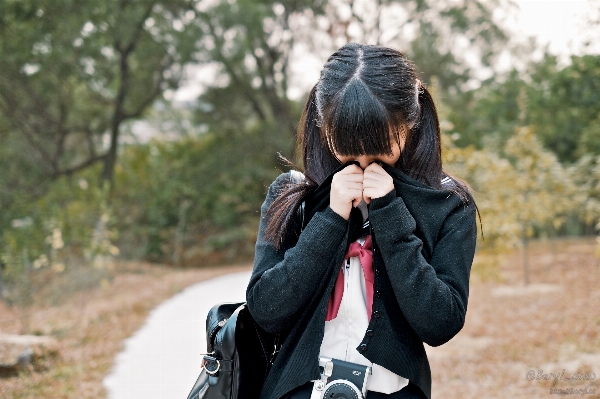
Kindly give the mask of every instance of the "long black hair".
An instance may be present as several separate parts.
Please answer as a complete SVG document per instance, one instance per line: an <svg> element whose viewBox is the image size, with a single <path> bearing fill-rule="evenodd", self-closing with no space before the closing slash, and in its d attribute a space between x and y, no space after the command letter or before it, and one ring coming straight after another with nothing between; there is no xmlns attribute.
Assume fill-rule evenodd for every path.
<svg viewBox="0 0 600 399"><path fill-rule="evenodd" d="M315 188L342 164L334 153L346 156L392 154L392 138L402 149L399 159L394 166L407 175L436 189L442 189L442 180L447 177L453 182L451 190L457 194L464 202L473 201L468 185L442 170L440 127L435 104L429 92L419 79L414 64L401 52L385 47L351 43L344 46L330 56L323 68L318 83L311 89L298 129L296 153L301 151L304 168L304 179L299 182L291 180L281 186L281 191L266 212L267 224L264 238L271 241L279 250L294 226L294 214L305 195ZM294 163L280 155L281 159L294 169L301 170Z"/></svg>

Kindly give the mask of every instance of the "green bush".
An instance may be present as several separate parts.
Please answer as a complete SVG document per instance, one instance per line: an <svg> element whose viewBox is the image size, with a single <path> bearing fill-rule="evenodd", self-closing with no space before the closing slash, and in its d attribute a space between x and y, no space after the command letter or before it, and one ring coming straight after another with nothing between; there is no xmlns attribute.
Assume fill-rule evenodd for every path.
<svg viewBox="0 0 600 399"><path fill-rule="evenodd" d="M118 228L121 233L120 247L126 257L144 257L157 261L196 266L217 261L231 261L251 258L258 227L260 209L268 186L279 173L273 166L277 157L274 149L270 161L264 158L272 146L266 143L265 135L254 133L221 135L207 133L199 137L189 137L174 141L163 141L155 140L143 145L129 145L124 147L116 171L115 191L112 200Z"/></svg>

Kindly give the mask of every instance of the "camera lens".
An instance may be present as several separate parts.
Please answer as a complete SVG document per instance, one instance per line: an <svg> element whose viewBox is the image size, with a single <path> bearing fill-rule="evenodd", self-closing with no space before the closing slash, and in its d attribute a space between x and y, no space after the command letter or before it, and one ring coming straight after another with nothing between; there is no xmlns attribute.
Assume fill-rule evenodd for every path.
<svg viewBox="0 0 600 399"><path fill-rule="evenodd" d="M332 383L326 390L323 396L324 399L361 399L362 395L357 394L356 389L352 387L346 383Z"/></svg>

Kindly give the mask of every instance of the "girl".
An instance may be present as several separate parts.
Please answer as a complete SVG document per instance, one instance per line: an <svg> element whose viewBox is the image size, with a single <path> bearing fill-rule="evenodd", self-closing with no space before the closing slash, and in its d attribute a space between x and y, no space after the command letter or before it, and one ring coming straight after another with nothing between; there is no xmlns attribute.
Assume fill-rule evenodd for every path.
<svg viewBox="0 0 600 399"><path fill-rule="evenodd" d="M442 345L459 332L464 324L467 305L469 277L476 242L476 208L467 185L442 170L439 122L432 97L420 81L411 62L401 53L390 48L348 43L327 60L305 106L298 136L299 146L303 151L304 173L295 171L281 174L271 185L262 208L253 272L247 290L248 309L260 326L269 332L280 334L283 343L264 384L260 398L309 398L315 381L321 377L320 356L373 367L367 385L367 398L431 398L431 374L423 343L433 346Z"/></svg>

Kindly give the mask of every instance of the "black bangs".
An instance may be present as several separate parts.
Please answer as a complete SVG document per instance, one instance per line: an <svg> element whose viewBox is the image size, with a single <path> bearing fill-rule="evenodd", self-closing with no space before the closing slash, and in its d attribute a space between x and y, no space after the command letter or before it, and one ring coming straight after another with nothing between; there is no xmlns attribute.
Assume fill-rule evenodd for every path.
<svg viewBox="0 0 600 399"><path fill-rule="evenodd" d="M323 121L321 127L321 138L324 145L332 151L344 156L351 156L392 154L392 146L391 141L393 136L398 142L398 129L392 129L392 126L402 126L395 119L372 93L361 79L351 78L344 88L337 93L328 112L323 115Z"/></svg>

